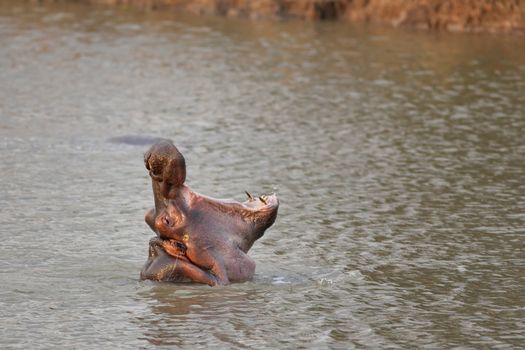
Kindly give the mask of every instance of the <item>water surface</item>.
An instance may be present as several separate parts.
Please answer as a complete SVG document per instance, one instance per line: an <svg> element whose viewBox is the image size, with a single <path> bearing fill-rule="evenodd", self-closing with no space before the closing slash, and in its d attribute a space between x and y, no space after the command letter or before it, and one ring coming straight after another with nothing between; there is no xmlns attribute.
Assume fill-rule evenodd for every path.
<svg viewBox="0 0 525 350"><path fill-rule="evenodd" d="M519 348L525 341L525 43L520 35L471 35L409 31L341 23L257 22L76 5L31 6L15 1L0 2L0 347L42 349L71 348L146 349L159 347L288 349L307 348L463 348ZM156 284L137 280L146 257L148 241L153 235L143 221L143 215L153 204L150 185L141 156L155 137L171 137L187 159L189 186L207 195L242 200L244 189L256 194L276 191L282 201L277 222L249 253L258 264L254 281L219 288L197 285Z"/></svg>

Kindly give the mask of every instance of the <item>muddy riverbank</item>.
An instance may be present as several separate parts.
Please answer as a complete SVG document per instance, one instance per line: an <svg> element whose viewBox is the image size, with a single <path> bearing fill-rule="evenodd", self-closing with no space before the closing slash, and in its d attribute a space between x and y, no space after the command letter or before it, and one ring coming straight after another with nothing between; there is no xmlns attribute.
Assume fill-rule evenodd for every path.
<svg viewBox="0 0 525 350"><path fill-rule="evenodd" d="M138 6L153 10L157 9L166 10L188 11L193 13L257 19L281 19L292 18L312 20L341 20L362 21L389 24L395 26L404 26L431 29L439 29L451 31L487 32L525 32L525 3L518 0L466 0L462 1L450 0L262 0L258 1L240 0L80 0L87 2L109 5Z"/></svg>

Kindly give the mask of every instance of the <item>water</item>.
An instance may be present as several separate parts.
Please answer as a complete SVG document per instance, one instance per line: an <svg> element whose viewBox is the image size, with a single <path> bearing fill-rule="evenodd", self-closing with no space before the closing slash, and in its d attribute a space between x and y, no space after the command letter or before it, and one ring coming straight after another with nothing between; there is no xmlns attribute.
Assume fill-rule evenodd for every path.
<svg viewBox="0 0 525 350"><path fill-rule="evenodd" d="M522 36L432 33L339 23L257 22L76 5L32 6L4 0L0 5L0 345L1 349L69 349L208 348L298 349L303 348L462 348L520 348L525 341L525 45ZM188 182L196 191L217 197L244 199L244 189L256 194L276 191L282 202L277 222L249 253L258 264L254 281L215 288L199 285L156 284L137 280L152 234L143 221L143 215L153 204L150 184L141 159L149 141L158 136L172 138L188 160Z"/></svg>

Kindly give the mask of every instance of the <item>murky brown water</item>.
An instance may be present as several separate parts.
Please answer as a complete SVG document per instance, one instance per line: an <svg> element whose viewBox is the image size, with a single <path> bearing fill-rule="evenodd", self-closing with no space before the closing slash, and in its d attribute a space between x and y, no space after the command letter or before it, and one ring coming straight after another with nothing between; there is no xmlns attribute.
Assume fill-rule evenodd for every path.
<svg viewBox="0 0 525 350"><path fill-rule="evenodd" d="M522 36L469 35L405 31L337 23L265 22L172 16L168 14L69 5L25 7L15 0L0 2L0 349L119 349L167 347L198 348L400 348L520 348L525 342L525 43ZM255 281L218 288L196 285L156 284L137 280L151 235L143 221L143 213L154 204L141 155L148 146L107 141L121 135L161 136L173 138L188 160L188 182L195 190L217 197L243 198L243 190L279 193L282 203L277 223L250 251L257 264Z"/></svg>

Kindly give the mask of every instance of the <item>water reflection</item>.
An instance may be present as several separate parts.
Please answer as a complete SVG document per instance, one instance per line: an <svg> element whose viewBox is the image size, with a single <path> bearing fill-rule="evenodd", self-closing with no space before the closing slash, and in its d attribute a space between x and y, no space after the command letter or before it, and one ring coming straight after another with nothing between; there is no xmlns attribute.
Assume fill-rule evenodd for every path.
<svg viewBox="0 0 525 350"><path fill-rule="evenodd" d="M238 288L231 289L219 288L211 289L203 286L181 285L177 287L155 284L149 289L138 294L141 300L147 302L150 306L150 312L146 315L139 317L134 321L143 329L143 338L155 345L195 346L207 344L215 339L217 345L227 345L244 347L242 343L249 338L250 328L244 326L241 320L235 321L232 317L244 314L251 309L250 305L265 291L248 284Z"/></svg>
<svg viewBox="0 0 525 350"><path fill-rule="evenodd" d="M143 334L145 339L152 344L157 345L174 345L181 346L185 342L184 338L192 337L191 332L184 333L183 330L188 316L197 309L210 309L210 304L217 302L218 296L211 295L202 291L184 295L188 285L178 287L184 291L178 294L176 289L160 285L155 285L154 287L139 294L141 298L148 300L151 315L143 316L135 320L139 325L144 328Z"/></svg>

